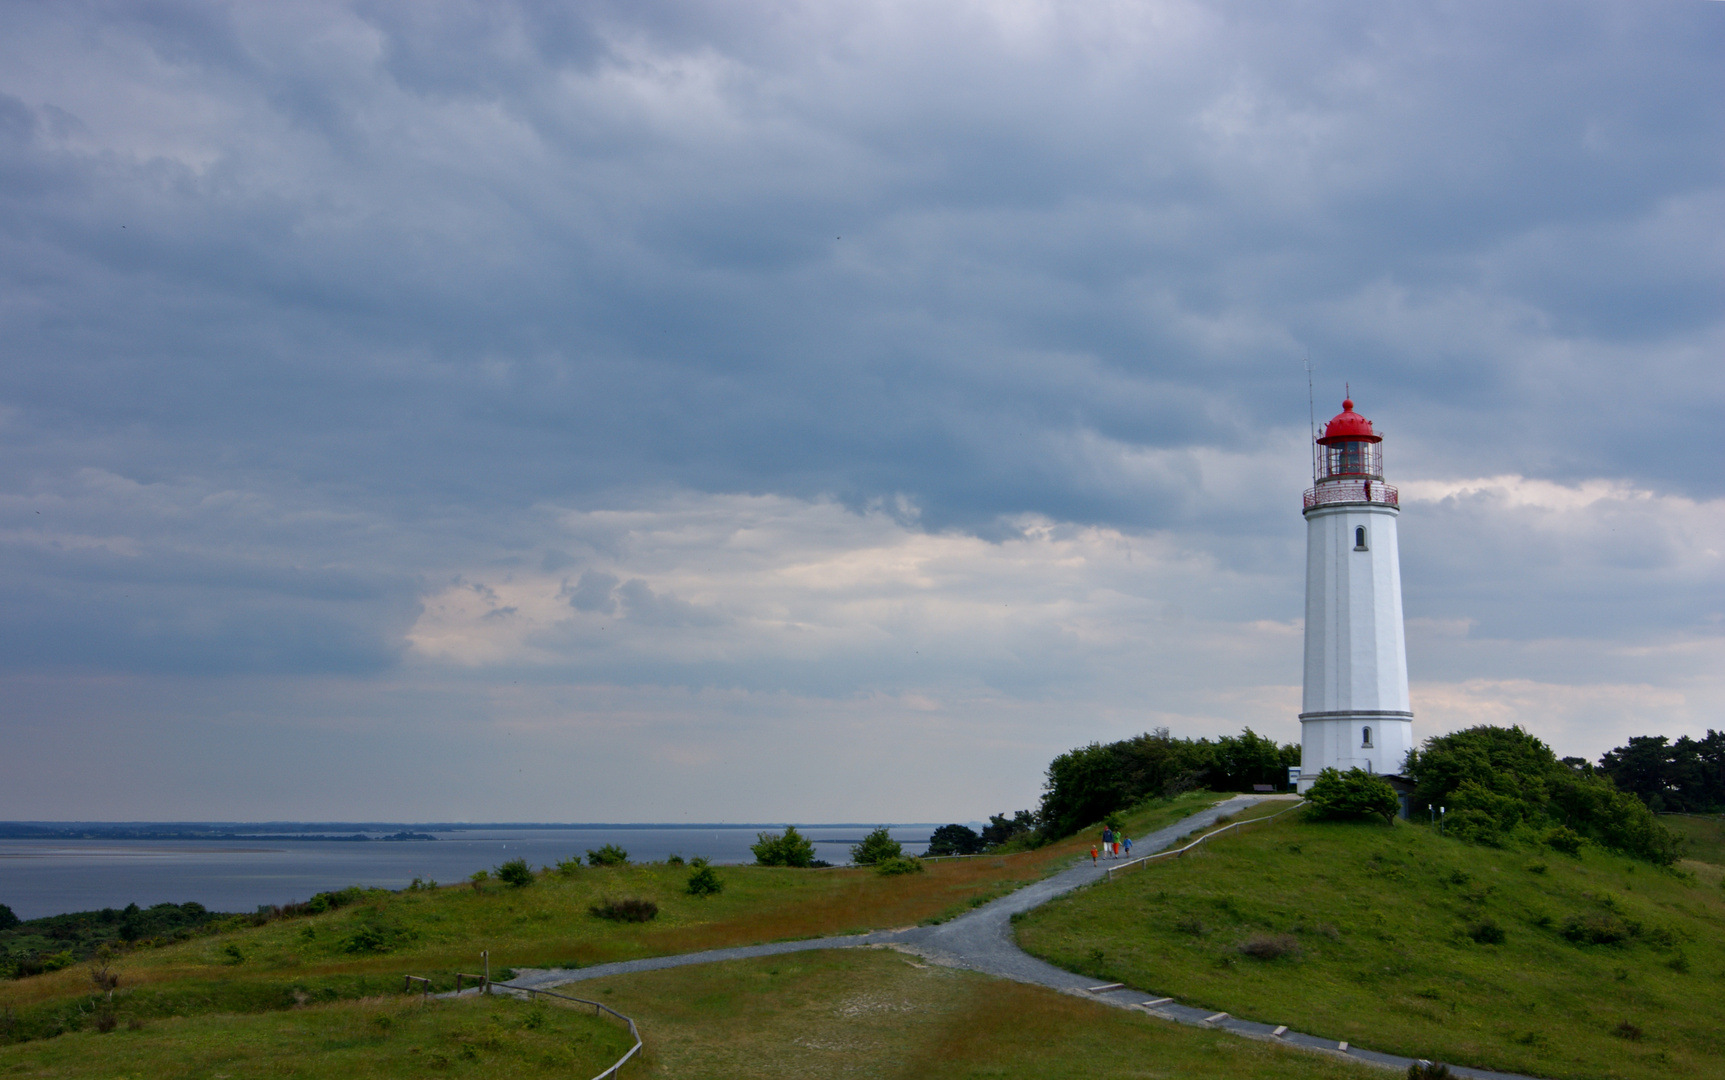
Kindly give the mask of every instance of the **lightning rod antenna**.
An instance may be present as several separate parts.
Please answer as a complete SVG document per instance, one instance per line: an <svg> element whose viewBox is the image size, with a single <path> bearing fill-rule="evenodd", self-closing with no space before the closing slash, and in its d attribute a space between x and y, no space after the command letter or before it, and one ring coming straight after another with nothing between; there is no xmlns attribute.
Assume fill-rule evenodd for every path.
<svg viewBox="0 0 1725 1080"><path fill-rule="evenodd" d="M1315 427L1315 397L1313 387L1312 367L1308 352L1304 364L1308 379L1309 426L1311 438L1309 443L1313 480L1316 484L1318 473Z"/></svg>

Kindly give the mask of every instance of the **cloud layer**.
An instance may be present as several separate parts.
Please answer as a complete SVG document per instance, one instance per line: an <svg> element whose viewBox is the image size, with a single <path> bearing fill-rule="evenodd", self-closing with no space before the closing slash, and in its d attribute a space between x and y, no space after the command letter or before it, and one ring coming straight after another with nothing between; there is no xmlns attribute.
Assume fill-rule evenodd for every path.
<svg viewBox="0 0 1725 1080"><path fill-rule="evenodd" d="M1402 538L1416 709L1433 727L1517 718L1576 753L1596 754L1635 733L1698 731L1720 715L1723 289L1721 5L1164 4L1116 5L304 4L53 5L0 12L0 550L0 720L30 753L6 755L0 816L316 816L293 798L315 767L290 748L350 736L381 783L343 788L328 815L440 816L410 778L466 766L507 782L531 759L580 772L594 802L531 783L479 817L969 817L1030 801L1050 753L1151 725L1296 735L1306 358L1316 364L1321 414L1346 382L1388 435L1387 465L1405 494ZM280 763L285 779L161 791L125 778L125 762L246 778L259 757ZM768 746L834 782L796 788L697 781L713 767L744 778ZM101 799L68 796L66 779L120 745ZM881 761L905 772L869 802Z"/></svg>

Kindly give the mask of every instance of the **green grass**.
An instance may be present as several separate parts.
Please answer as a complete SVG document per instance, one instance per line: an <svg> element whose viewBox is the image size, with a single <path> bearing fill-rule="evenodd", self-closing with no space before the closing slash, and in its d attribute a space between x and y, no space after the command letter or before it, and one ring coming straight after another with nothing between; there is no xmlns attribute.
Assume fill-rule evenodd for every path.
<svg viewBox="0 0 1725 1080"><path fill-rule="evenodd" d="M725 890L702 899L683 892L690 869L659 864L583 869L571 876L545 875L523 889L492 883L479 892L466 885L392 893L377 891L335 911L196 937L191 941L134 949L112 962L121 980L116 1004L121 1017L154 1021L216 1013L261 1013L395 992L404 973L431 976L440 990L452 986L455 971L478 971L480 950L489 950L495 971L508 967L589 966L596 963L940 921L1065 866L1088 841L1075 838L1031 853L930 863L926 873L884 877L865 869L800 870L756 867L719 867ZM86 1028L97 1000L87 964L0 985L0 1042L56 1036ZM642 897L660 905L653 921L634 925L596 918L587 909L604 898ZM1220 796L1195 794L1142 807L1134 816L1141 831L1197 810Z"/></svg>
<svg viewBox="0 0 1725 1080"><path fill-rule="evenodd" d="M1070 1076L1101 1080L1206 1076L1236 1080L1371 1080L1384 1074L1327 1058L1174 1024L1040 988L927 964L890 950L859 949L812 952L623 976L580 985L579 994L601 998L639 1021L645 1034L644 1062L625 1071L635 1078L814 1078L832 1076L905 1080L1037 1080Z"/></svg>
<svg viewBox="0 0 1725 1080"><path fill-rule="evenodd" d="M295 1078L418 1077L428 1074L497 1078L563 1075L586 1077L599 1073L633 1045L623 1024L569 1007L531 1004L498 997L424 1002L412 997L316 1005L260 1015L219 1014L148 1022L136 1030L123 1024L108 1034L90 1030L0 1048L0 1073L36 1077L79 1077L146 1078L196 1076Z"/></svg>
<svg viewBox="0 0 1725 1080"><path fill-rule="evenodd" d="M1676 832L1685 839L1681 857L1716 865L1725 865L1725 816L1716 815L1700 816L1670 814L1659 816L1659 822Z"/></svg>
<svg viewBox="0 0 1725 1080"><path fill-rule="evenodd" d="M479 892L468 885L393 893L375 890L337 910L253 926L238 924L185 941L139 946L112 959L121 981L112 1006L120 1030L103 1034L93 1029L103 1003L86 964L0 984L0 1043L14 1043L4 1059L30 1072L74 1074L122 1048L126 1067L160 1076L217 1070L247 1076L247 1047L271 1047L292 1064L281 1075L324 1075L313 1058L328 1052L331 1070L390 1076L394 1051L461 1063L433 1045L452 1037L424 1014L370 1030L371 1011L396 1009L403 973L431 976L438 990L452 986L455 972L480 970L479 950L489 950L495 975L512 968L570 966L941 921L1064 867L1091 843L1087 834L1023 854L931 863L925 873L884 878L866 869L800 870L721 866L724 892L704 899L685 895L688 868L651 864L544 875L523 889L492 883ZM1138 837L1224 797L1194 792L1176 800L1151 802L1129 813L1129 832ZM594 918L587 908L606 897L652 899L661 912L651 923L629 924Z"/></svg>
<svg viewBox="0 0 1725 1080"><path fill-rule="evenodd" d="M1322 824L1294 814L1241 836L1226 836L1187 856L1137 869L1031 912L1016 924L1021 945L1059 966L1159 994L1379 1050L1549 1077L1717 1077L1718 1032L1725 1029L1725 1004L1718 993L1725 969L1725 894L1712 879L1657 869L1588 847L1578 859L1543 850L1500 850L1467 846L1415 825ZM1569 917L1640 929L1618 944L1575 944L1561 934ZM1284 937L1298 949L1274 960L1253 959L1239 951L1253 936ZM1504 932L1502 944L1481 944L1489 925ZM1637 1040L1618 1034L1624 1022L1641 1029Z"/></svg>

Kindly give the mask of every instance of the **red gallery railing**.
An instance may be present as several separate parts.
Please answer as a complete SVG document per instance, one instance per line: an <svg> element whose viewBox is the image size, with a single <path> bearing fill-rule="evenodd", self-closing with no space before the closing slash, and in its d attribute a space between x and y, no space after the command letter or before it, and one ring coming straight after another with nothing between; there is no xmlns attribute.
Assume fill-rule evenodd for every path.
<svg viewBox="0 0 1725 1080"><path fill-rule="evenodd" d="M1381 481L1354 481L1337 481L1322 484L1304 493L1304 508L1309 509L1317 506L1342 503L1374 503L1399 507L1398 489Z"/></svg>

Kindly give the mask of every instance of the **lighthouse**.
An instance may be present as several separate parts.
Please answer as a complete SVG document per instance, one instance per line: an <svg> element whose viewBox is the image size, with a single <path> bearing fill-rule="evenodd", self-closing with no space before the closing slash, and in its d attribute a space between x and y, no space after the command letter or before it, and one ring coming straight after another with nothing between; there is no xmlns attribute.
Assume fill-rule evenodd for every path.
<svg viewBox="0 0 1725 1080"><path fill-rule="evenodd" d="M1303 497L1308 536L1301 765L1297 790L1305 792L1324 768L1398 774L1414 744L1408 684L1397 539L1398 492L1383 481L1382 439L1346 399L1341 413L1329 421L1316 439L1314 485Z"/></svg>

